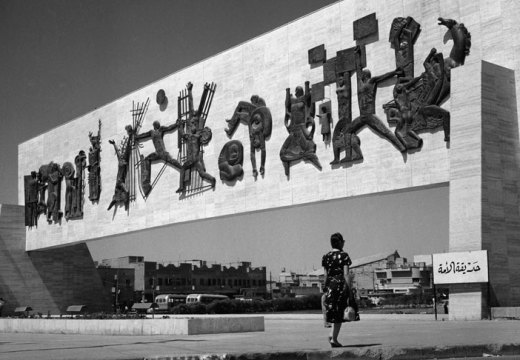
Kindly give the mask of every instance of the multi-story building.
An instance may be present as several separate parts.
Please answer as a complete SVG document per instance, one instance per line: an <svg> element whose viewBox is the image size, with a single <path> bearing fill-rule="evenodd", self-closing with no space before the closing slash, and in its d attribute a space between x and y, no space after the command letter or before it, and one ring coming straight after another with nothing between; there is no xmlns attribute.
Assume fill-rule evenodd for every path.
<svg viewBox="0 0 520 360"><path fill-rule="evenodd" d="M209 293L222 294L230 296L265 297L267 293L266 286L266 267L252 267L250 262L239 262L234 266L227 267L220 264L213 264L209 266L205 260L191 260L181 261L178 265L144 261L144 257L128 256L115 259L103 260L98 270L103 271L108 267L115 269L133 269L135 273L134 298L150 301L158 294L171 293L179 294L202 293Z"/></svg>
<svg viewBox="0 0 520 360"><path fill-rule="evenodd" d="M381 293L387 292L390 293L405 293L403 294L419 293L431 288L431 281L432 267L424 262L419 262L407 263L405 259L397 259L396 263L390 264L386 268L376 269L375 272L376 279L375 286L375 291Z"/></svg>
<svg viewBox="0 0 520 360"><path fill-rule="evenodd" d="M431 287L430 281L431 267L422 262L408 263L406 258L402 258L397 251L389 253L380 253L352 260L352 264L350 268L351 279L360 296L365 297L377 295L382 295L386 293L408 293ZM280 273L279 292L282 295L290 294L293 295L305 295L320 292L321 285L324 281L324 269L321 268L305 274L299 274L284 270Z"/></svg>

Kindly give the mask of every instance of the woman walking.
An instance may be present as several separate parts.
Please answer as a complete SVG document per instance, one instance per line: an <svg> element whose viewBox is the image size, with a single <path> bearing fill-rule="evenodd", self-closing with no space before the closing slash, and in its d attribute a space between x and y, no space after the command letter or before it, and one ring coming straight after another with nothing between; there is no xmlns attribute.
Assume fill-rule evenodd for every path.
<svg viewBox="0 0 520 360"><path fill-rule="evenodd" d="M332 347L342 347L337 338L344 320L344 312L347 306L350 293L349 286L347 282L349 267L352 262L349 256L343 249L345 241L340 233L333 233L330 239L332 250L322 257L322 266L324 267L325 279L324 289L325 295L324 301L326 322L332 323L331 334L330 332L329 341Z"/></svg>

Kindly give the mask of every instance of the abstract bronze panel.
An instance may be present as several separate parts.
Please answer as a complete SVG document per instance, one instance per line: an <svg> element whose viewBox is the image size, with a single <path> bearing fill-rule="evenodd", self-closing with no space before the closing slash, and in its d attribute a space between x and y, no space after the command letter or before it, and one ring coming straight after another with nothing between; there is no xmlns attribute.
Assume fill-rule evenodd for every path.
<svg viewBox="0 0 520 360"><path fill-rule="evenodd" d="M308 50L308 62L311 66L313 65L317 65L322 64L326 62L326 52L324 44L323 44Z"/></svg>
<svg viewBox="0 0 520 360"><path fill-rule="evenodd" d="M325 98L324 83L325 82L317 82L319 83L312 84L311 91L311 100L314 104L315 103L324 99Z"/></svg>
<svg viewBox="0 0 520 360"><path fill-rule="evenodd" d="M373 13L368 15L353 22L354 36L354 40L360 40L367 37L378 34L378 20L376 19L376 15L377 14Z"/></svg>
<svg viewBox="0 0 520 360"><path fill-rule="evenodd" d="M336 57L335 57L328 60L327 61L323 66L323 71L324 85L328 85L336 82Z"/></svg>

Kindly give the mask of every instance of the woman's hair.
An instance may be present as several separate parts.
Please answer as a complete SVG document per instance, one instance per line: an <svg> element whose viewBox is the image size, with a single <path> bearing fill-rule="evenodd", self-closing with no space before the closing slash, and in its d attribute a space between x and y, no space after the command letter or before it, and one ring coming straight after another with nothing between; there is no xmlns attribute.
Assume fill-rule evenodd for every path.
<svg viewBox="0 0 520 360"><path fill-rule="evenodd" d="M332 248L341 249L342 249L344 240L342 235L338 232L331 235L330 241Z"/></svg>

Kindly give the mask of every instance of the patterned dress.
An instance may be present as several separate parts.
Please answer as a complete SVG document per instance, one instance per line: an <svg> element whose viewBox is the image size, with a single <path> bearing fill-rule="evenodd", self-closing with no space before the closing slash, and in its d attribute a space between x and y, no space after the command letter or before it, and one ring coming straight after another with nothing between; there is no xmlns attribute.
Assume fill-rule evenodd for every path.
<svg viewBox="0 0 520 360"><path fill-rule="evenodd" d="M325 269L327 277L326 278L325 289L326 293L324 302L327 322L332 323L337 323L344 322L344 312L348 304L349 292L349 288L344 275L344 266L350 266L352 262L348 254L341 250L332 250L323 256L322 261L322 265Z"/></svg>

